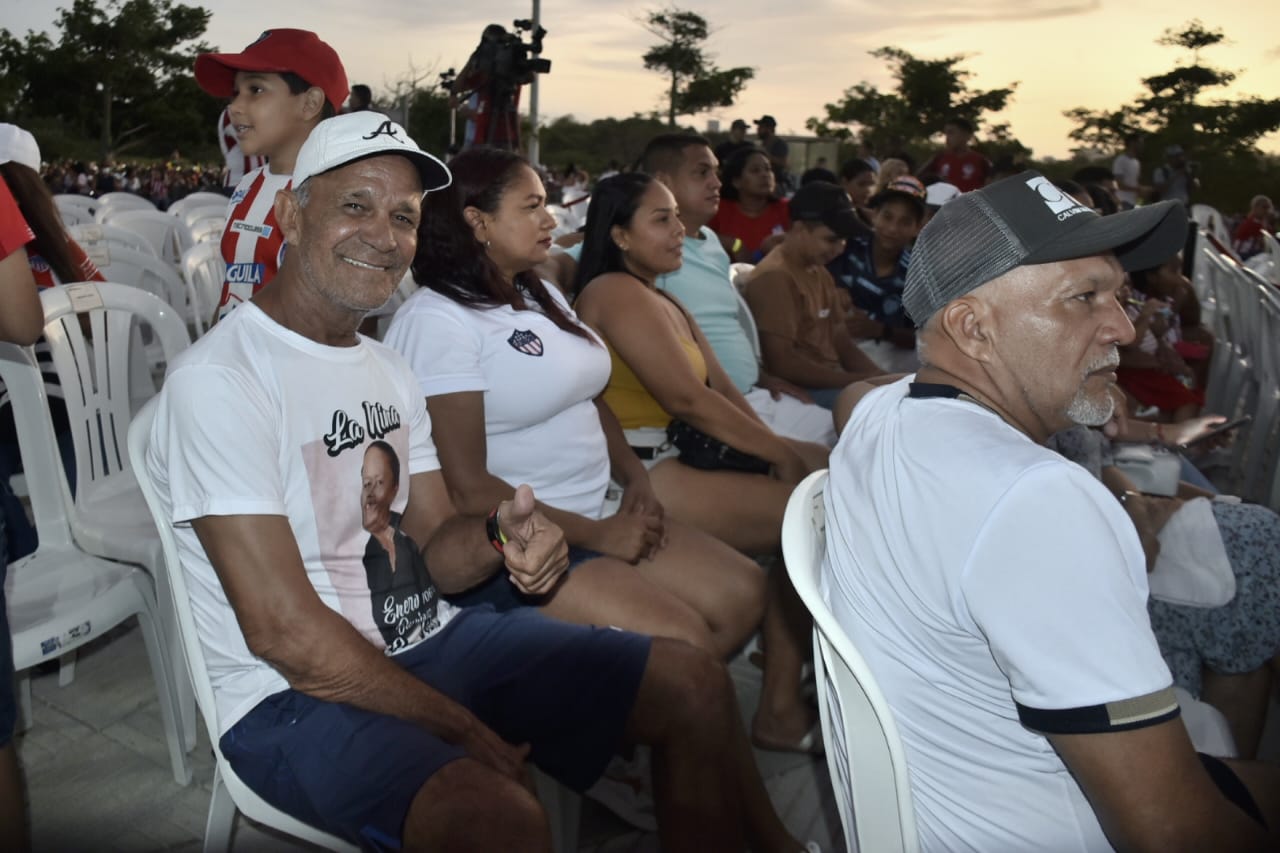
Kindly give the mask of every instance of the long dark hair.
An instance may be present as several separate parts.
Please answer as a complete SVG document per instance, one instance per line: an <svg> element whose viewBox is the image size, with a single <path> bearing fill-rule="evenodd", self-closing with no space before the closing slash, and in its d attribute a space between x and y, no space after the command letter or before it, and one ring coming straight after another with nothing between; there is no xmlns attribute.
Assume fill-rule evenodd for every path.
<svg viewBox="0 0 1280 853"><path fill-rule="evenodd" d="M598 276L611 272L627 271L621 251L611 234L613 226L629 227L639 206L640 199L655 179L646 174L633 172L615 175L598 182L591 196L588 209L581 252L573 292L580 294L584 286Z"/></svg>
<svg viewBox="0 0 1280 853"><path fill-rule="evenodd" d="M533 270L520 271L509 284L478 240L463 214L465 207L473 207L490 214L496 213L503 196L527 161L516 153L496 148L476 147L459 154L449 164L453 179L449 187L428 194L425 202L417 250L412 267L415 281L467 307L508 305L517 310L527 309L526 297L533 300L547 317L560 329L594 342L593 338L565 313Z"/></svg>
<svg viewBox="0 0 1280 853"><path fill-rule="evenodd" d="M83 279L83 272L75 262L71 249L71 242L49 190L37 172L28 166L11 161L0 165L0 175L8 186L23 215L35 236L31 244L38 255L46 261L62 283L73 283Z"/></svg>
<svg viewBox="0 0 1280 853"><path fill-rule="evenodd" d="M721 167L721 199L735 202L740 199L740 194L734 183L745 171L747 165L752 157L758 155L764 157L772 172L772 166L769 162L767 153L761 148L753 146L735 151ZM775 180L774 192L769 196L770 200L777 200L777 185Z"/></svg>

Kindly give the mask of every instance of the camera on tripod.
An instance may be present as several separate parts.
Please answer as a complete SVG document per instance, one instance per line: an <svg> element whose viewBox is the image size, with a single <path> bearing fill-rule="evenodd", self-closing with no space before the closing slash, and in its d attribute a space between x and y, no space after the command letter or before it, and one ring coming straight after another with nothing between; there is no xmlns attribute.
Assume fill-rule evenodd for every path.
<svg viewBox="0 0 1280 853"><path fill-rule="evenodd" d="M512 91L520 86L531 83L536 75L550 73L551 61L540 57L546 30L527 19L513 21L514 32L509 32L496 23L487 27L481 45L477 50L479 65L487 72L499 91ZM522 38L523 33L529 33L529 42Z"/></svg>

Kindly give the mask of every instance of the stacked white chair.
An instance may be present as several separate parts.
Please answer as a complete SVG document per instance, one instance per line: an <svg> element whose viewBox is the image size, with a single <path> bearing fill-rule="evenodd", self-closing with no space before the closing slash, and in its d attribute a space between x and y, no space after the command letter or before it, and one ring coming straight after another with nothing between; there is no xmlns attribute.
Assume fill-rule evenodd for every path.
<svg viewBox="0 0 1280 853"><path fill-rule="evenodd" d="M115 216L125 211L136 210L156 210L154 204L148 199L132 193L124 192L111 192L98 198L98 206L94 214L96 222L109 222Z"/></svg>
<svg viewBox="0 0 1280 853"><path fill-rule="evenodd" d="M79 224L95 222L94 215L99 205L98 201L92 197L75 194L58 194L53 196L54 202L65 225L69 226Z"/></svg>
<svg viewBox="0 0 1280 853"><path fill-rule="evenodd" d="M225 215L222 211L215 215L205 215L189 224L193 244L209 242L218 243L223 233L225 225Z"/></svg>
<svg viewBox="0 0 1280 853"><path fill-rule="evenodd" d="M193 243L189 229L181 219L156 210L128 210L110 216L109 224L135 231L151 244L160 258L176 266L180 264L182 255Z"/></svg>
<svg viewBox="0 0 1280 853"><path fill-rule="evenodd" d="M208 329L221 296L221 290L225 277L226 265L217 242L210 241L196 244L183 255L182 272L186 285L196 337L202 336Z"/></svg>
<svg viewBox="0 0 1280 853"><path fill-rule="evenodd" d="M98 638L131 617L137 616L154 679L174 778L179 784L188 785L192 773L185 754L190 750L179 724L172 661L167 653L153 582L141 568L87 554L75 541L70 520L74 513L49 414L42 376L29 349L0 342L0 374L11 397L39 546L35 552L9 565L5 593L23 720L31 722L30 680L27 670L42 662L73 654L78 647Z"/></svg>
<svg viewBox="0 0 1280 853"><path fill-rule="evenodd" d="M109 254L112 248L123 248L160 258L150 241L135 231L114 225L90 222L76 225L68 225L67 232L95 263L101 268L98 259Z"/></svg>
<svg viewBox="0 0 1280 853"><path fill-rule="evenodd" d="M814 621L814 669L828 765L848 848L866 853L915 853L919 847L904 750L891 710L867 665L830 610L819 581L826 545L824 494L828 471L810 473L796 488L789 499L783 521L782 544L788 575Z"/></svg>
<svg viewBox="0 0 1280 853"><path fill-rule="evenodd" d="M225 221L228 206L224 204L204 204L188 207L177 217L191 230L196 223L215 217L221 221Z"/></svg>
<svg viewBox="0 0 1280 853"><path fill-rule="evenodd" d="M125 437L139 390L130 369L130 351L136 346L138 326L145 326L167 364L191 342L179 316L161 300L137 288L122 284L87 282L45 289L41 294L45 317L44 333L62 391L73 438L76 464L76 491L67 519L75 542L83 550L98 557L141 566L149 572L157 585L161 602L166 602L161 543L129 461ZM188 751L195 743L194 700L188 681L178 669L175 698ZM176 639L176 629L167 604L158 611L163 636ZM153 396L154 388L144 387L142 392Z"/></svg>
<svg viewBox="0 0 1280 853"><path fill-rule="evenodd" d="M185 217L190 210L197 207L218 206L225 210L228 203L228 197L217 193L202 191L197 191L189 194L169 205L166 212L180 218Z"/></svg>

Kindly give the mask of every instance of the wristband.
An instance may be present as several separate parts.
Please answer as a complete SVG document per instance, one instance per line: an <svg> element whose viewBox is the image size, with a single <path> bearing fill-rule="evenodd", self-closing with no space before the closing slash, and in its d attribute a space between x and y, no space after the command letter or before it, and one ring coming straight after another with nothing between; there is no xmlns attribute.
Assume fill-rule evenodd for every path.
<svg viewBox="0 0 1280 853"><path fill-rule="evenodd" d="M486 532L490 543L498 553L505 554L505 545L508 539L499 526L498 508L496 505L486 518Z"/></svg>

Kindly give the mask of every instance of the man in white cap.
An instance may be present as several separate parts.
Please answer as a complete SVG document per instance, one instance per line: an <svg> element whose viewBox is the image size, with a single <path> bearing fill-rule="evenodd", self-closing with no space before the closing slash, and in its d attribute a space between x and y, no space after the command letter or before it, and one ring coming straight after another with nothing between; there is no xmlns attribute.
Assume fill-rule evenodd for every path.
<svg viewBox="0 0 1280 853"><path fill-rule="evenodd" d="M393 350L356 333L364 314L387 300L415 256L423 192L448 184L449 171L384 115L364 110L320 122L298 152L292 189L277 192L273 209L290 247L276 279L175 360L161 392L147 458L176 534L214 693L221 749L241 778L264 799L301 820L369 848L416 850L550 850L548 821L524 783L526 757L570 787L590 786L616 749L628 741L653 745L659 834L664 850L743 849L746 809L764 795L723 665L684 643L550 621L531 609L499 614L487 608L456 609L439 596L469 588L502 570L525 593L551 590L568 563L563 534L535 509L533 492L524 485L483 518L456 514L440 471L423 396L408 364ZM362 487L390 490L388 509L398 515L395 587L372 591L363 561L368 543L359 497ZM377 446L400 470L377 475L363 464L368 447ZM800 849L779 825L776 837L751 841L764 849Z"/></svg>
<svg viewBox="0 0 1280 853"><path fill-rule="evenodd" d="M915 376L871 391L857 404L833 454L826 503L828 548L822 574L835 613L873 672L893 712L904 744L921 847L925 850L1022 851L1276 849L1277 807L1275 768L1196 756L1180 717L1170 677L1148 620L1146 564L1136 531L1120 502L1088 473L1041 446L1050 434L1073 424L1102 425L1111 417L1118 347L1132 340L1134 331L1116 297L1126 270L1153 266L1181 246L1187 221L1181 205L1169 201L1103 218L1064 194L1040 174L1026 172L950 200L920 233L904 292L905 307L917 324L921 367Z"/></svg>

